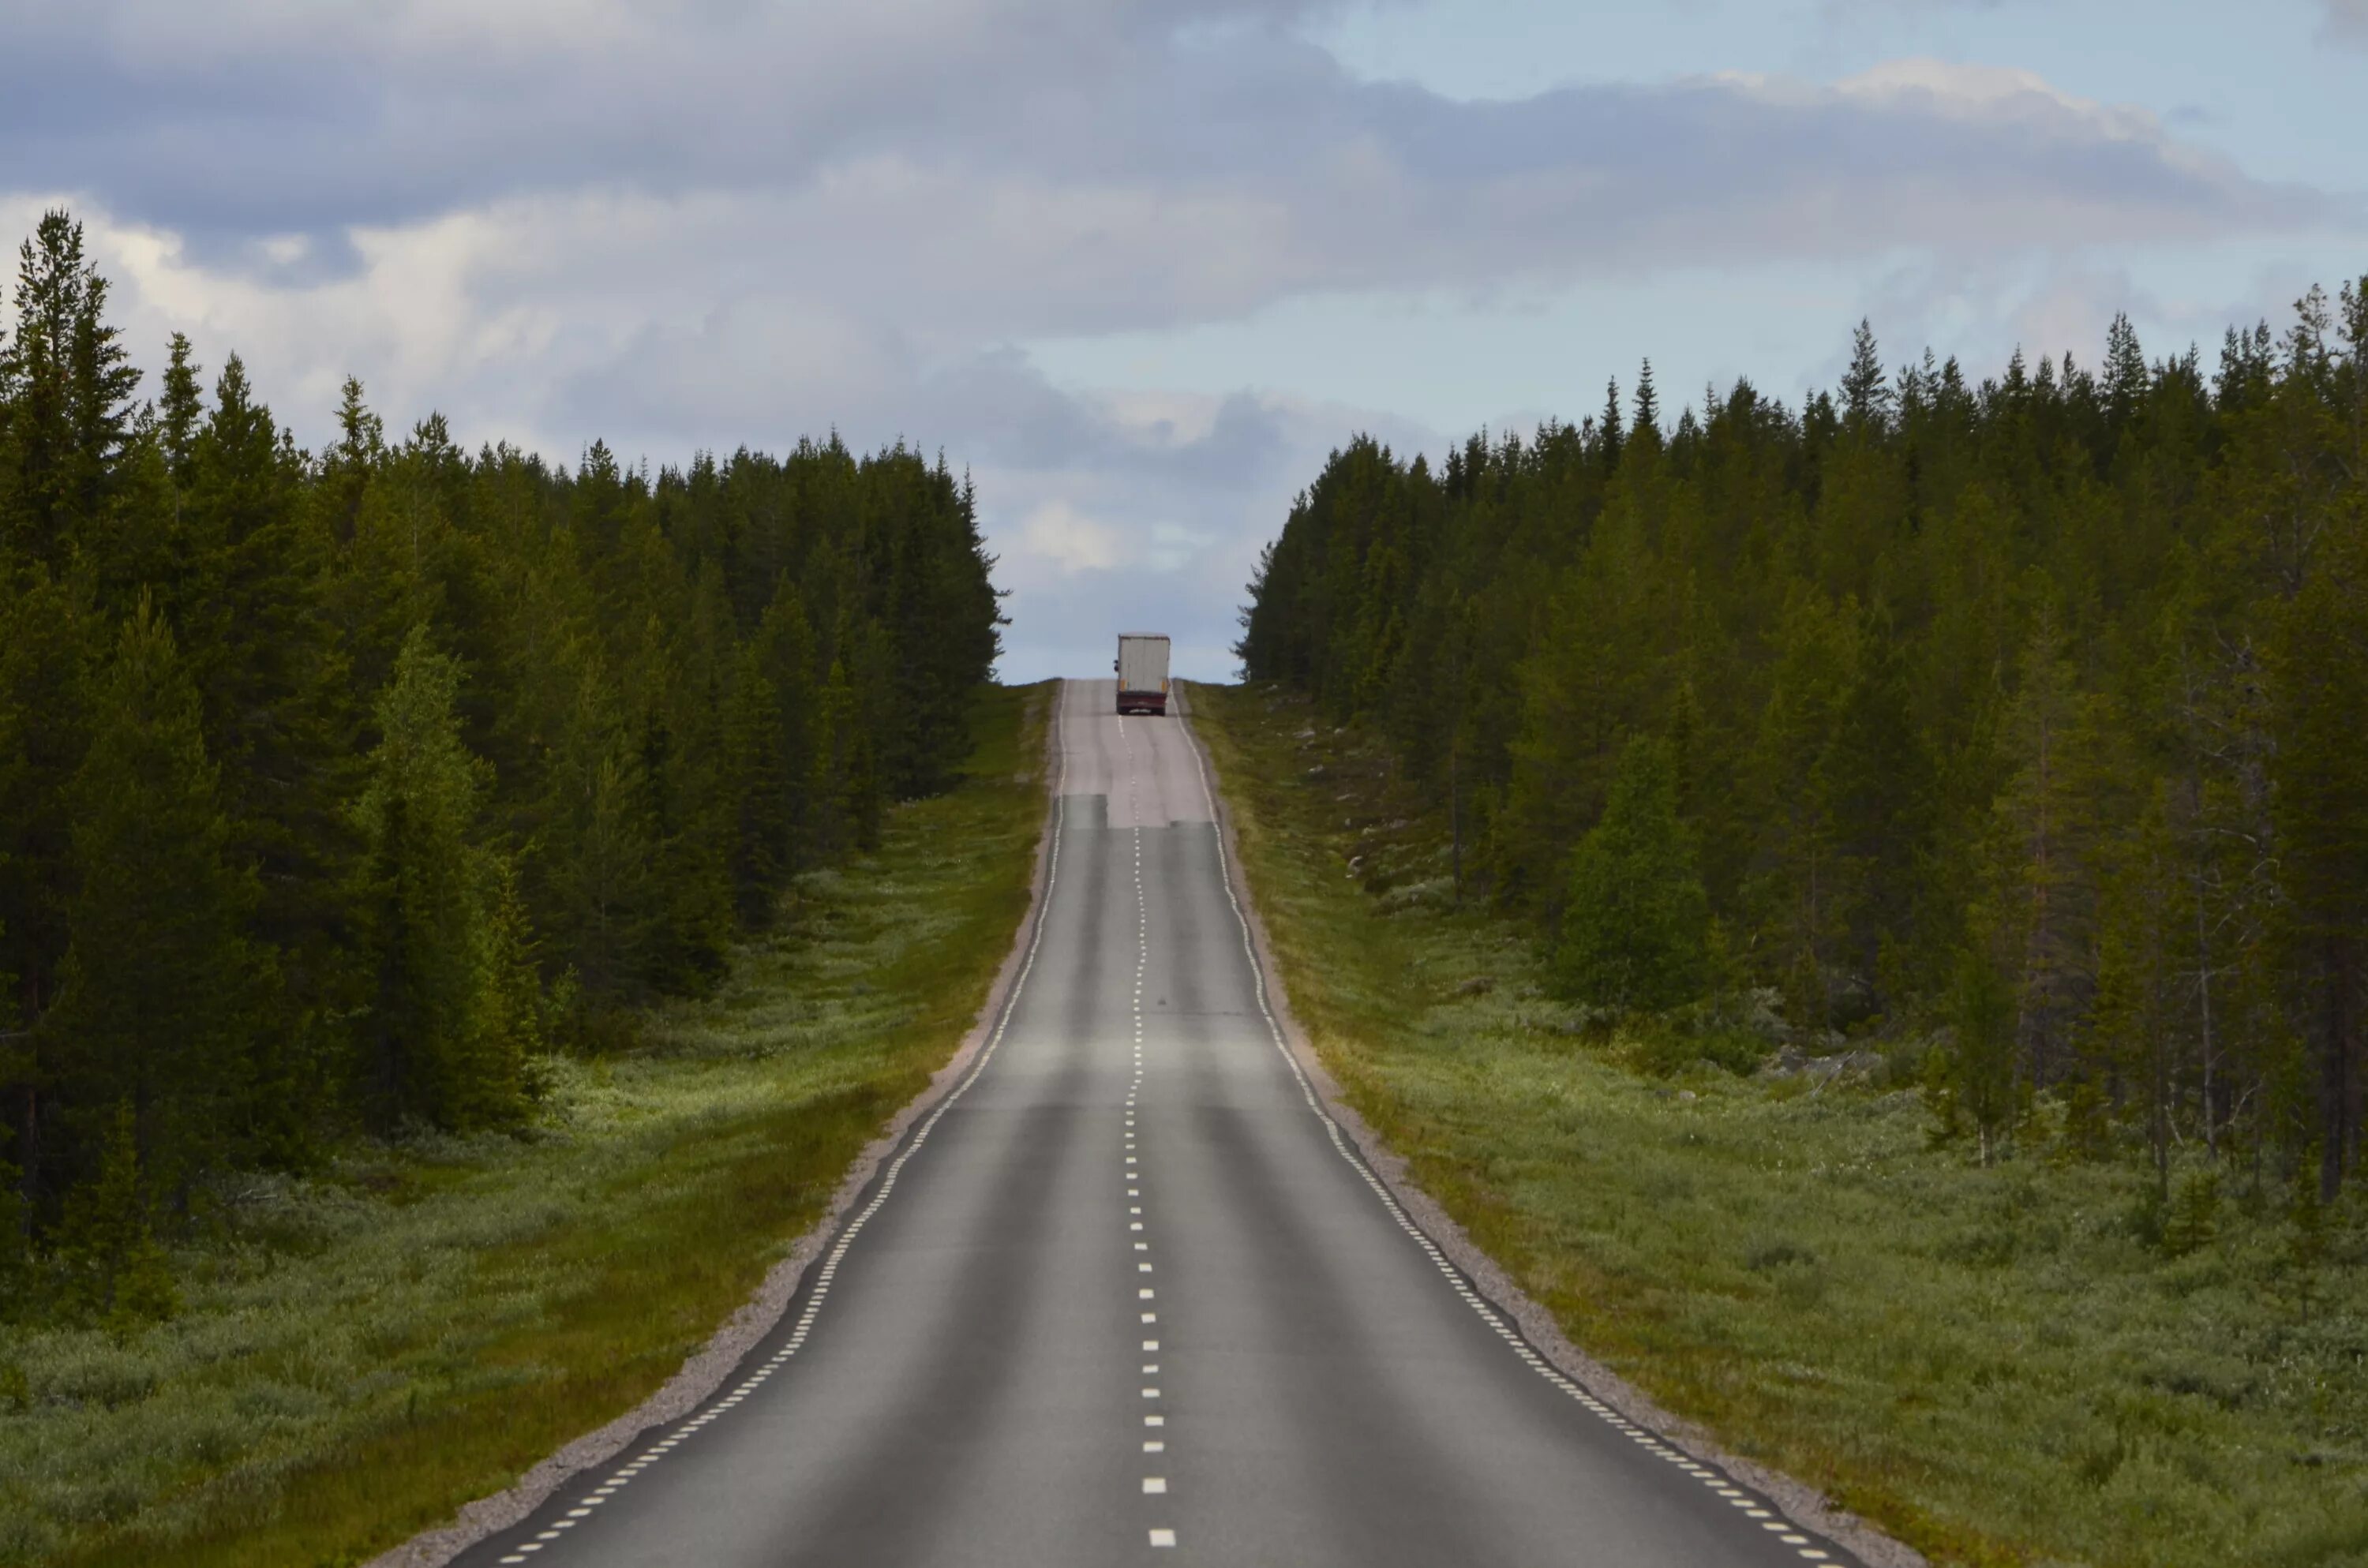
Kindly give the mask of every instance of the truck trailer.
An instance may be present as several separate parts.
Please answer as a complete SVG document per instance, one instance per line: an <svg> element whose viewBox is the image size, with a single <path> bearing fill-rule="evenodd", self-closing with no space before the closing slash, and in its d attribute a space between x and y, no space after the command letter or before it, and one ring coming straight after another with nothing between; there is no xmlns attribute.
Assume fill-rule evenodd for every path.
<svg viewBox="0 0 2368 1568"><path fill-rule="evenodd" d="M1114 669L1116 673L1116 711L1121 715L1132 713L1165 714L1167 705L1170 640L1166 634L1120 634Z"/></svg>

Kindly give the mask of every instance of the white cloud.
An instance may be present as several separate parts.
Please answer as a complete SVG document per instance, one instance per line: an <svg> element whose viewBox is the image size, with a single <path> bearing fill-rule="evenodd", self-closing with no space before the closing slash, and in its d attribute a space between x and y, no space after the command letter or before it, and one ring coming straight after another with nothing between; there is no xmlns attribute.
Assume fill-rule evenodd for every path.
<svg viewBox="0 0 2368 1568"><path fill-rule="evenodd" d="M1081 515L1064 500L1053 500L1037 506L1027 517L1020 529L1019 549L1053 566L1064 574L1073 574L1081 570L1107 570L1121 562L1121 541L1115 529Z"/></svg>
<svg viewBox="0 0 2368 1568"><path fill-rule="evenodd" d="M566 461L593 436L661 461L838 426L859 447L905 437L973 468L1018 615L1014 648L1055 649L1064 617L1130 613L1217 657L1254 551L1331 446L1386 415L1276 395L1196 396L1049 384L1024 345L1245 320L1289 300L1456 290L1505 301L1593 279L1887 255L1979 267L2032 252L2306 225L2327 199L2253 180L2142 110L2083 100L2032 74L1911 58L1831 84L1758 75L1566 87L1520 102L1468 103L1351 77L1292 29L1317 0L889 0L865 6L768 6L744 0L246 0L194 9L176 0L18 0L0 24L0 224L27 233L47 195L84 215L138 350L154 364L169 330L188 330L209 367L236 347L283 418L317 442L348 372L398 428L439 407L465 441L509 438Z"/></svg>

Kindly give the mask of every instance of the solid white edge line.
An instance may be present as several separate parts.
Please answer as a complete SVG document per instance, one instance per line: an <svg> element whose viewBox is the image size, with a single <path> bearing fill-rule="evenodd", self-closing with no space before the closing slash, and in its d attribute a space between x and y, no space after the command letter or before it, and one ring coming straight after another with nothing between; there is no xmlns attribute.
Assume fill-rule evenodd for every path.
<svg viewBox="0 0 2368 1568"><path fill-rule="evenodd" d="M1256 997L1273 1045L1288 1066L1309 1109L1318 1118L1337 1153L1355 1170L1400 1227L1431 1258L1446 1279L1486 1324L1525 1356L1533 1371L1611 1426L1646 1444L1658 1444L1658 1437L1612 1415L1551 1363L1531 1350L1482 1300L1360 1155L1315 1094L1311 1080L1288 1045L1269 1003L1264 966L1259 960L1247 918L1234 887L1232 862L1225 846L1224 824L1215 801L1204 754L1187 714L1178 713L1201 783L1225 892L1241 934L1242 943L1253 977Z"/></svg>
<svg viewBox="0 0 2368 1568"><path fill-rule="evenodd" d="M853 1241L891 1194L903 1167L921 1147L944 1114L974 1085L999 1048L1034 967L1054 898L1070 766L1064 679L1054 698L1053 730L1062 761L1047 831L1051 834L1042 898L1036 907L1027 953L989 1037L969 1072L919 1125L903 1150L886 1165L875 1193L834 1241L807 1290L806 1302L789 1344L768 1359L775 1364L792 1355L826 1298L838 1267ZM666 1436L634 1457L633 1464L646 1467L673 1451L690 1434L704 1428L724 1411L735 1407L749 1390L745 1383L674 1424ZM557 1522L564 1528L591 1511L579 1506Z"/></svg>

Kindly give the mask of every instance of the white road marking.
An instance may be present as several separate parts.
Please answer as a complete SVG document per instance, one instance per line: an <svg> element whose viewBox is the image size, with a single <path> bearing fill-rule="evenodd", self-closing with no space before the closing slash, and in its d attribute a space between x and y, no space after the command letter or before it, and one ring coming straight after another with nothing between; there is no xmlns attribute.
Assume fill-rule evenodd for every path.
<svg viewBox="0 0 2368 1568"><path fill-rule="evenodd" d="M1151 1528L1149 1532L1149 1545L1155 1548L1173 1548L1177 1543L1176 1532L1169 1528Z"/></svg>
<svg viewBox="0 0 2368 1568"><path fill-rule="evenodd" d="M1043 895L1033 910L1033 926L1022 962L993 1029L967 1074L936 1107L885 1170L871 1199L837 1236L814 1277L805 1305L784 1348L778 1352L768 1366L782 1363L800 1347L826 1297L849 1247L893 1192L900 1174L955 1102L971 1089L998 1051L1039 956L1057 882L1061 844L1065 825L1070 753L1066 739L1067 713L1065 704L1056 704L1053 721L1063 766L1053 799ZM653 1464L725 1410L738 1404L762 1378L761 1373L673 1431L644 1452L638 1464ZM537 1539L547 1541L591 1512L581 1506L552 1522L555 1528ZM598 1494L585 1500L595 1505L607 1499ZM515 1555L501 1560L506 1562L525 1561Z"/></svg>
<svg viewBox="0 0 2368 1568"><path fill-rule="evenodd" d="M1165 1477L1144 1477L1142 1483L1143 1493L1146 1494L1164 1494L1167 1490Z"/></svg>
<svg viewBox="0 0 2368 1568"><path fill-rule="evenodd" d="M1318 1119L1336 1152L1355 1170L1404 1233L1429 1256L1446 1280L1485 1323L1522 1354L1525 1364L1613 1427L1669 1458L1684 1458L1680 1451L1665 1447L1656 1436L1623 1419L1533 1351L1471 1287L1432 1239L1423 1233L1394 1195L1363 1161L1317 1096L1307 1075L1285 1040L1269 998L1267 982L1246 913L1234 886L1233 869L1205 756L1187 720L1181 730L1192 755L1209 817L1223 884L1239 930L1242 947L1253 977L1255 996L1272 1044L1296 1083L1305 1106ZM1725 1478L1707 1469L1695 1472L1707 1487L1717 1491ZM1827 1552L1805 1547L1799 1554L1809 1561L1827 1561ZM1793 1528L1789 1520L1770 1528Z"/></svg>

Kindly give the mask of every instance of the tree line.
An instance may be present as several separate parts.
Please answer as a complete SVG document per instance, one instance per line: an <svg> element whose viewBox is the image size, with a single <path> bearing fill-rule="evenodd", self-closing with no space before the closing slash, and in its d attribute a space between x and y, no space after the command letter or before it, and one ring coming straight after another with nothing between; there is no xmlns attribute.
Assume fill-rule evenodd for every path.
<svg viewBox="0 0 2368 1568"><path fill-rule="evenodd" d="M1668 418L1645 363L1630 401L1612 384L1600 415L1455 448L1438 469L1361 438L1332 455L1259 562L1236 651L1250 679L1285 682L1386 738L1395 768L1454 818L1459 878L1533 923L1573 997L1620 1013L1702 1021L1756 994L1809 1040L1923 1040L1933 1104L1990 1157L2046 1115L2050 1136L2077 1152L2146 1151L2162 1179L2181 1150L2330 1199L2360 1165L2368 962L2368 281L2302 299L2288 328L2231 328L2211 371L2196 351L2148 360L2126 318L2114 320L2099 365L2021 355L1976 384L1953 358L1887 369L1862 322L1841 384L1791 410L1742 381Z"/></svg>
<svg viewBox="0 0 2368 1568"><path fill-rule="evenodd" d="M792 876L872 844L885 802L942 790L967 751L966 700L997 657L1001 617L968 483L902 445L860 458L837 440L635 472L596 441L572 472L502 443L467 453L437 415L393 439L348 380L330 447L305 452L258 398L235 354L208 381L183 335L147 400L75 222L56 212L25 243L0 356L0 1275L44 1264L107 1311L154 1276L154 1221L183 1213L215 1171L302 1164L349 1137L511 1126L530 1116L537 1053L617 1039L640 1004L708 983L735 937L770 921Z"/></svg>

